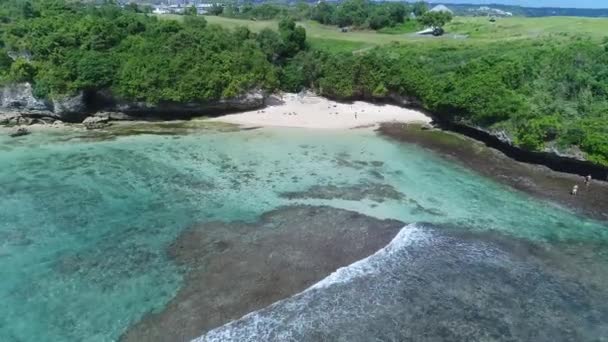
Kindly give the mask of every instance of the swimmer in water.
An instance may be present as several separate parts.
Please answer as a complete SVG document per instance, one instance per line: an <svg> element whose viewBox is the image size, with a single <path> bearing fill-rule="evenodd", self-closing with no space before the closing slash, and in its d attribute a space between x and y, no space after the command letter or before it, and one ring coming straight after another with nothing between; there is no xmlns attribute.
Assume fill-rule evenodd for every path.
<svg viewBox="0 0 608 342"><path fill-rule="evenodd" d="M588 187L590 185L592 178L592 177L593 176L589 175L585 177L585 185Z"/></svg>
<svg viewBox="0 0 608 342"><path fill-rule="evenodd" d="M572 195L576 196L578 191L578 185L574 185L573 189L572 187L571 195Z"/></svg>

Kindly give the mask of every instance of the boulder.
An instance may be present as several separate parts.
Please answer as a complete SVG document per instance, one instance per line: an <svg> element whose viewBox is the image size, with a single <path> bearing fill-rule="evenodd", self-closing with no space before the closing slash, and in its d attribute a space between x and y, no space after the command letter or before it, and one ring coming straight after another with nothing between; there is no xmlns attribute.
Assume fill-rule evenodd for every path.
<svg viewBox="0 0 608 342"><path fill-rule="evenodd" d="M220 104L224 104L228 110L245 110L258 108L264 106L265 96L264 92L260 90L254 90L239 96L224 100L219 101Z"/></svg>
<svg viewBox="0 0 608 342"><path fill-rule="evenodd" d="M86 103L83 91L76 94L77 95L53 99L53 112L56 118L58 118L64 121L73 122L79 122L87 117L87 113L89 109Z"/></svg>
<svg viewBox="0 0 608 342"><path fill-rule="evenodd" d="M38 122L37 119L24 116L19 113L5 113L0 115L0 125L11 126L31 125Z"/></svg>
<svg viewBox="0 0 608 342"><path fill-rule="evenodd" d="M20 117L20 115L15 113L2 113L4 114L0 114L0 125L14 125L16 124L16 120Z"/></svg>
<svg viewBox="0 0 608 342"><path fill-rule="evenodd" d="M9 133L9 136L12 137L17 137L26 135L30 134L29 130L23 127L19 127Z"/></svg>
<svg viewBox="0 0 608 342"><path fill-rule="evenodd" d="M40 112L50 113L50 107L47 102L36 98L33 94L33 90L30 83L20 83L8 85L0 89L0 107L3 111Z"/></svg>
<svg viewBox="0 0 608 342"><path fill-rule="evenodd" d="M102 113L98 113L94 115L96 116L101 115L105 115L112 121L121 121L136 120L137 118L126 114L121 112L106 112Z"/></svg>
<svg viewBox="0 0 608 342"><path fill-rule="evenodd" d="M488 132L493 135L497 138L502 142L510 145L514 145L512 140L508 133L504 130L499 130L501 131L494 131Z"/></svg>
<svg viewBox="0 0 608 342"><path fill-rule="evenodd" d="M84 127L89 130L94 129L99 129L108 126L109 120L109 116L90 116L92 117L87 117L83 122Z"/></svg>

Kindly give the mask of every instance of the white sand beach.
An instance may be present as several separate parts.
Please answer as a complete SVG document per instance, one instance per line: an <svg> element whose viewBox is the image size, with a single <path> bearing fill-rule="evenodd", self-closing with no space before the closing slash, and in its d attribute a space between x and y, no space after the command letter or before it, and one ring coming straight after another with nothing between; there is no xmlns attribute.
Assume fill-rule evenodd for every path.
<svg viewBox="0 0 608 342"><path fill-rule="evenodd" d="M309 93L304 94L286 93L281 95L275 95L268 98L266 108L218 117L210 120L250 126L268 126L334 129L346 129L373 125L383 122L430 123L432 119L421 112L392 105L384 104L380 105L359 101L348 103L337 102Z"/></svg>

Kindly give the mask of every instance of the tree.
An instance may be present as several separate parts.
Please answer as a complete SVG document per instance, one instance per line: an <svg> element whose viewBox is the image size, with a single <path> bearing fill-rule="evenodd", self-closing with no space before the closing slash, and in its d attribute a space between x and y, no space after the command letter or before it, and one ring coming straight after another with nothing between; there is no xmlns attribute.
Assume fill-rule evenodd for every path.
<svg viewBox="0 0 608 342"><path fill-rule="evenodd" d="M282 43L282 48L279 54L283 57L291 57L295 56L298 52L306 48L306 32L304 28L300 26L296 27L295 20L288 18L283 18L279 23L279 33L281 37Z"/></svg>
<svg viewBox="0 0 608 342"><path fill-rule="evenodd" d="M74 88L79 89L101 89L109 87L115 78L115 73L118 62L114 60L113 61L112 56L93 51L89 51L81 55L80 54L76 56L76 66L77 78L74 83Z"/></svg>
<svg viewBox="0 0 608 342"><path fill-rule="evenodd" d="M419 17L428 12L428 8L426 3L422 1L418 1L420 2L417 2L413 5L412 12L413 13L417 16L415 17Z"/></svg>
<svg viewBox="0 0 608 342"><path fill-rule="evenodd" d="M206 19L202 16L195 16L189 15L184 18L184 25L189 28L193 29L197 29L201 30L206 27L207 23Z"/></svg>
<svg viewBox="0 0 608 342"><path fill-rule="evenodd" d="M8 71L13 61L12 60L4 50L0 49L0 73L7 71Z"/></svg>
<svg viewBox="0 0 608 342"><path fill-rule="evenodd" d="M266 55L269 61L273 61L278 58L278 52L280 48L281 42L281 38L277 32L269 28L265 28L260 31L256 36L256 40L261 49Z"/></svg>
<svg viewBox="0 0 608 342"><path fill-rule="evenodd" d="M366 22L369 12L370 4L368 0L346 0L337 7L335 14L335 24L341 27L352 26L350 25L358 26L362 26Z"/></svg>
<svg viewBox="0 0 608 342"><path fill-rule="evenodd" d="M388 3L385 5L387 14L392 23L402 23L404 22L404 18L406 15L406 10L407 12L406 6L401 3Z"/></svg>
<svg viewBox="0 0 608 342"><path fill-rule="evenodd" d="M208 11L209 14L218 16L222 14L224 10L224 8L222 5L218 4L212 4L214 5L210 7Z"/></svg>
<svg viewBox="0 0 608 342"><path fill-rule="evenodd" d="M198 14L197 10L195 6L190 6L184 9L184 15L191 16L196 16Z"/></svg>
<svg viewBox="0 0 608 342"><path fill-rule="evenodd" d="M317 21L322 24L332 24L334 17L335 7L331 5L324 1L319 2L312 10L311 18Z"/></svg>
<svg viewBox="0 0 608 342"><path fill-rule="evenodd" d="M33 80L36 73L36 69L28 60L21 58L17 58L12 64L10 68L10 80L17 82L28 82Z"/></svg>
<svg viewBox="0 0 608 342"><path fill-rule="evenodd" d="M442 11L433 12L429 11L424 14L420 17L418 19L421 24L427 27L430 27L440 29L446 24L451 21L453 17L451 13Z"/></svg>
<svg viewBox="0 0 608 342"><path fill-rule="evenodd" d="M374 13L369 19L369 27L374 30L377 30L390 25L391 21L389 16L381 12L379 13Z"/></svg>
<svg viewBox="0 0 608 342"><path fill-rule="evenodd" d="M34 8L31 2L27 1L25 2L24 2L21 9L21 13L24 18L33 18L38 16L39 14Z"/></svg>
<svg viewBox="0 0 608 342"><path fill-rule="evenodd" d="M137 3L131 2L126 5L125 5L124 9L128 11L134 12L135 13L139 13L140 11L138 6Z"/></svg>

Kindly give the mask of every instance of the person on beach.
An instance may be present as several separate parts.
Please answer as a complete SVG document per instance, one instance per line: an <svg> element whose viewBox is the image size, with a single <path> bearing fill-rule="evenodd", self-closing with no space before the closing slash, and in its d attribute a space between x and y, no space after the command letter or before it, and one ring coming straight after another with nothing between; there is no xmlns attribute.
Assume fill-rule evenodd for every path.
<svg viewBox="0 0 608 342"><path fill-rule="evenodd" d="M574 185L571 192L571 195L576 196L578 191L578 185Z"/></svg>
<svg viewBox="0 0 608 342"><path fill-rule="evenodd" d="M589 175L585 177L585 185L588 187L590 185L592 178L592 177L593 176Z"/></svg>

